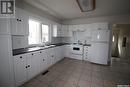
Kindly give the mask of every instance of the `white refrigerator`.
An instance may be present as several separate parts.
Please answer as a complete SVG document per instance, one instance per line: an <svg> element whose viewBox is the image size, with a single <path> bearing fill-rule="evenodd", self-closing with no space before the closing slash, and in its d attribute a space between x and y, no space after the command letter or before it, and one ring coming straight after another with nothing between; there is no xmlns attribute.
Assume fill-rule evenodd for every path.
<svg viewBox="0 0 130 87"><path fill-rule="evenodd" d="M90 62L96 63L99 64L107 65L108 62L109 48L110 32L110 30L107 30L103 29L105 30L101 29L97 29L99 30L94 30L92 33L92 38L91 53L91 57Z"/></svg>

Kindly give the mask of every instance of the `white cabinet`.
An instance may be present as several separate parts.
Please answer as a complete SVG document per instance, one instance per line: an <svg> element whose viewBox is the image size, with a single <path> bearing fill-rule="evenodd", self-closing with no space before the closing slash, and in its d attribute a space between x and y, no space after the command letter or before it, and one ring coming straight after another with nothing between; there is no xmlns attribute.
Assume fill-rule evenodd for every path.
<svg viewBox="0 0 130 87"><path fill-rule="evenodd" d="M0 35L0 87L14 87L14 79L13 64L12 52L11 43L11 36L5 35Z"/></svg>
<svg viewBox="0 0 130 87"><path fill-rule="evenodd" d="M15 18L12 18L10 23L11 25L11 34L14 35L28 35L29 33L29 24L28 23L29 17L26 12L26 11L23 10L19 8L16 8L16 11Z"/></svg>
<svg viewBox="0 0 130 87"><path fill-rule="evenodd" d="M90 24L85 24L84 26L85 32L84 30L85 35L84 33L85 37L91 37L92 33L92 27L91 29L92 25Z"/></svg>
<svg viewBox="0 0 130 87"><path fill-rule="evenodd" d="M38 69L39 67L38 63L39 65L38 59L39 57L38 52L31 52L33 53L28 53L27 56L27 68L28 66L27 71L27 79L29 80L38 74L39 73Z"/></svg>
<svg viewBox="0 0 130 87"><path fill-rule="evenodd" d="M29 80L38 74L39 74L39 68L40 64L39 66L40 62L39 64L40 61L38 61L40 57L39 58L38 52L39 51L35 52L34 52L20 55L14 56L14 68L15 78L15 82L16 86L18 86L22 84L28 80Z"/></svg>
<svg viewBox="0 0 130 87"><path fill-rule="evenodd" d="M54 48L48 48L50 49L46 49L47 58L46 59L47 64L47 68L54 64L54 56L55 58L54 53Z"/></svg>
<svg viewBox="0 0 130 87"><path fill-rule="evenodd" d="M40 73L44 71L48 68L47 63L47 53L46 55L47 51L48 50L42 50L39 52L40 60Z"/></svg>
<svg viewBox="0 0 130 87"><path fill-rule="evenodd" d="M60 33L62 32L61 29L61 24L56 23L52 23L52 25L53 35L52 33L53 37L61 37L62 34Z"/></svg>
<svg viewBox="0 0 130 87"><path fill-rule="evenodd" d="M62 31L62 35L61 33L62 37L72 37L72 31L70 27L69 29L69 25L62 25L61 27Z"/></svg>
<svg viewBox="0 0 130 87"><path fill-rule="evenodd" d="M10 19L8 18L1 18L0 21L0 35L5 35L6 33L6 35L10 34Z"/></svg>
<svg viewBox="0 0 130 87"><path fill-rule="evenodd" d="M63 51L63 46L58 46L54 48L55 52L55 60L54 61L55 63L59 61L63 58L63 53L62 49Z"/></svg>
<svg viewBox="0 0 130 87"><path fill-rule="evenodd" d="M89 61L91 60L91 54L92 56L91 51L91 46L84 46L84 60Z"/></svg>
<svg viewBox="0 0 130 87"><path fill-rule="evenodd" d="M72 31L70 27L69 29L69 25L62 25L57 23L53 23L52 25L53 33L52 32L53 37L72 37Z"/></svg>
<svg viewBox="0 0 130 87"><path fill-rule="evenodd" d="M22 84L26 81L27 81L27 71L26 58L26 54L21 55L15 56L14 57L14 69L15 77L15 81L16 87Z"/></svg>
<svg viewBox="0 0 130 87"><path fill-rule="evenodd" d="M19 86L28 80L32 79L34 77L40 73L45 71L48 68L63 58L63 53L62 49L63 51L62 47L64 46L57 46L59 47L55 47L42 50L34 52L23 54L14 56L13 58L14 60L14 68L15 78L15 82L16 86Z"/></svg>
<svg viewBox="0 0 130 87"><path fill-rule="evenodd" d="M82 24L78 25L71 25L73 29L72 30L72 31L76 31L81 32L85 31L85 26Z"/></svg>
<svg viewBox="0 0 130 87"><path fill-rule="evenodd" d="M105 22L101 23L94 23L90 24L92 25L92 29L109 29L109 23Z"/></svg>
<svg viewBox="0 0 130 87"><path fill-rule="evenodd" d="M65 57L67 57L71 58L71 46L69 45L65 45Z"/></svg>

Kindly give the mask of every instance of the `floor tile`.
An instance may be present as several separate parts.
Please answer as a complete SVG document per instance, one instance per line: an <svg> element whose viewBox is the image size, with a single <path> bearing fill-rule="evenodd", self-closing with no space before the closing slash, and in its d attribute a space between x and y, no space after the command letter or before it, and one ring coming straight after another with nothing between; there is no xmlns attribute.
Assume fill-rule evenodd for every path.
<svg viewBox="0 0 130 87"><path fill-rule="evenodd" d="M119 61L114 60L110 66L104 66L91 63L86 61L82 61L73 59L66 58L61 61L58 62L48 69L49 72L44 75L41 74L37 76L33 79L29 81L20 87L117 87L118 84L130 84L130 64L129 64L125 62Z"/></svg>

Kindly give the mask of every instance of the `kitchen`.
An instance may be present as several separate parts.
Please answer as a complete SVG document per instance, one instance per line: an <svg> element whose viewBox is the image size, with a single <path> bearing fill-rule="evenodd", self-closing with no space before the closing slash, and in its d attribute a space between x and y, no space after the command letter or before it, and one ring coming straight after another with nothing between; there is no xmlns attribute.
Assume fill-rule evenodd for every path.
<svg viewBox="0 0 130 87"><path fill-rule="evenodd" d="M120 64L115 63L111 60L112 38L112 28L113 24L130 24L130 13L129 0L123 1L118 2L117 0L113 1L107 1L85 0L69 0L71 1L61 0L63 1L57 0L52 1L50 0L15 0L15 17L5 18L0 18L0 80L0 87L62 87L60 86L67 87L112 87L125 85L129 87L130 79L128 76L130 71L129 69L129 64L125 64L119 63ZM86 1L82 3L87 3L88 8L86 7L80 7L87 4L81 4L82 1ZM113 8L108 7L110 3ZM84 10L87 11L89 12L84 12ZM122 68L122 66L126 68Z"/></svg>

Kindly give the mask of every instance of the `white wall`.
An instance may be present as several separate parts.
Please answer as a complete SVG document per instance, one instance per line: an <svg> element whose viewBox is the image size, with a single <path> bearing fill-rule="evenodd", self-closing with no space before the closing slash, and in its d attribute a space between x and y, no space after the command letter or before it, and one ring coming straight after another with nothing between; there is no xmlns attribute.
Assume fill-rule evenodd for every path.
<svg viewBox="0 0 130 87"><path fill-rule="evenodd" d="M79 18L70 20L66 20L61 23L63 24L86 24L98 22L108 22L112 24L119 24L130 23L130 14L125 14L127 15L122 15L108 16L103 16L92 18Z"/></svg>
<svg viewBox="0 0 130 87"><path fill-rule="evenodd" d="M89 44L91 43L91 35L90 37L86 36L87 33L86 32L88 31L80 32L75 31L74 33L73 31L73 36L71 37L64 37L62 41L62 42L67 43L78 43L78 39L80 42L81 43L85 43L85 39L86 41L86 43Z"/></svg>
<svg viewBox="0 0 130 87"><path fill-rule="evenodd" d="M23 1L25 0L16 0L16 6L25 10L33 14L35 14L44 18L46 18L53 21L60 23L61 23L61 20L51 15L46 12L35 7L25 2Z"/></svg>

